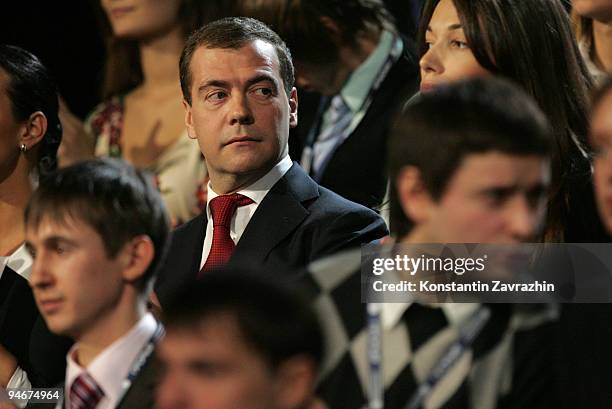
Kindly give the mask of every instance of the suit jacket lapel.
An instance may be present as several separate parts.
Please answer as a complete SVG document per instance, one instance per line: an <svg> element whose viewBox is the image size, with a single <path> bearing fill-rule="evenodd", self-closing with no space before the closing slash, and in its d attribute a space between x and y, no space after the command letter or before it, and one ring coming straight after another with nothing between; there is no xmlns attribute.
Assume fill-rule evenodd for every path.
<svg viewBox="0 0 612 409"><path fill-rule="evenodd" d="M188 272L191 280L197 275L202 255L203 246L207 223L206 213L204 212L187 224L183 226L184 234L176 235L177 239L172 248L177 251L178 257L173 258L172 264L177 267L175 271L183 271Z"/></svg>
<svg viewBox="0 0 612 409"><path fill-rule="evenodd" d="M310 178L300 166L294 163L287 173L273 186L257 209L247 226L232 256L230 264L239 263L245 260L254 263L264 260L270 252L276 246L301 224L300 223L309 215L309 211L301 203L319 196L317 184Z"/></svg>
<svg viewBox="0 0 612 409"><path fill-rule="evenodd" d="M158 382L159 367L159 363L153 352L153 354L147 358L147 361L122 400L117 404L116 408L120 409L124 408L129 409L138 409L136 408L148 409L152 407L154 403L154 398L155 388Z"/></svg>

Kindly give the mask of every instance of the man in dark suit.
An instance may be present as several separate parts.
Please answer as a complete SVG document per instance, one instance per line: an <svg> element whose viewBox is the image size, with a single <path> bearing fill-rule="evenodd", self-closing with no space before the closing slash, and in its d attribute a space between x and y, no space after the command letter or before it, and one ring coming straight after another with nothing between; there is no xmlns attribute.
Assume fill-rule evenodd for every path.
<svg viewBox="0 0 612 409"><path fill-rule="evenodd" d="M382 219L373 212L318 186L298 165L291 162L288 152L289 129L297 124L298 101L289 49L276 34L259 21L247 18L227 18L204 26L189 38L181 57L180 68L187 127L190 138L197 139L206 161L210 177L206 212L182 226L175 232L166 265L156 284L156 292L162 305L183 285L195 281L198 275L227 263L255 265L281 273L288 268L304 265L310 261L343 248L358 246L386 235L387 231Z"/></svg>
<svg viewBox="0 0 612 409"><path fill-rule="evenodd" d="M65 386L66 408L152 408L153 392L157 372L152 353L163 333L163 328L146 309L146 303L156 271L163 258L169 235L169 222L158 192L146 176L122 161L110 160L98 160L80 163L64 169L43 180L26 208L26 245L34 259L30 283L39 309L51 332L72 337L75 343L67 355Z"/></svg>
<svg viewBox="0 0 612 409"><path fill-rule="evenodd" d="M396 112L417 89L418 75L418 64L412 48L412 42L399 34L388 11L381 2L361 0L315 0L299 2L287 2L282 0L239 1L238 13L260 19L276 29L292 51L296 69L296 81L300 90L313 91L323 96L317 99L313 98L303 101L313 105L302 112L308 112L291 136L290 153L317 182L346 198L371 208L380 209L387 187L386 148L388 132Z"/></svg>

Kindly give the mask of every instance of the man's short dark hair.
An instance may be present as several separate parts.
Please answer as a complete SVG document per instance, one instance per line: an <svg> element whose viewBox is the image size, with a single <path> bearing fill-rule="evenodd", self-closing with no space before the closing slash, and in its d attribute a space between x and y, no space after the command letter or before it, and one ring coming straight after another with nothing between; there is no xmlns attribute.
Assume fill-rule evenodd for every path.
<svg viewBox="0 0 612 409"><path fill-rule="evenodd" d="M401 170L407 166L414 166L419 170L422 182L434 200L442 196L452 176L467 155L497 151L508 154L523 156L529 155L548 156L551 150L552 136L550 127L544 115L532 99L517 87L506 80L491 78L477 78L438 88L432 92L415 97L398 117L390 133L388 152L391 186L391 230L399 237L403 237L413 228L413 223L405 215L399 202L396 183Z"/></svg>
<svg viewBox="0 0 612 409"><path fill-rule="evenodd" d="M310 305L301 295L272 279L272 274L266 275L262 272L232 269L221 269L207 274L201 280L180 292L168 305L164 310L164 322L169 333L175 330L196 330L210 318L228 314L234 318L244 343L255 350L268 366L273 370L290 358L301 355L310 358L318 367L322 359L323 351L322 332L317 318Z"/></svg>
<svg viewBox="0 0 612 409"><path fill-rule="evenodd" d="M61 169L44 179L32 196L25 212L25 221L27 226L37 228L43 219L63 224L75 220L91 226L101 237L108 257L115 257L128 241L140 235L147 235L153 243L155 252L153 260L141 280L144 289L149 288L152 279L164 259L169 237L169 219L159 193L148 176L120 159L98 159L83 162Z"/></svg>
<svg viewBox="0 0 612 409"><path fill-rule="evenodd" d="M255 19L244 17L227 17L207 24L194 32L188 39L182 52L179 64L181 88L185 101L191 105L192 101L191 93L192 79L190 64L194 53L200 46L209 49L228 49L237 50L256 40L262 40L272 45L276 51L280 73L288 97L294 85L294 69L289 49L280 37L265 24Z"/></svg>

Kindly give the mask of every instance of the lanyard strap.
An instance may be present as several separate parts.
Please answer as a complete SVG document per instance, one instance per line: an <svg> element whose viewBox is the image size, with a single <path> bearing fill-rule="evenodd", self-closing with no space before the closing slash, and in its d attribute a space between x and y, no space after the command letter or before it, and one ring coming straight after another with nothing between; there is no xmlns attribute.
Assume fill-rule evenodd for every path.
<svg viewBox="0 0 612 409"><path fill-rule="evenodd" d="M434 388L438 383L460 359L463 355L471 346L476 338L490 318L491 312L489 308L481 306L470 318L466 324L460 328L459 338L453 343L448 348L433 368L429 376L424 383L420 384L418 388L403 409L416 409L420 407L425 399L430 395Z"/></svg>
<svg viewBox="0 0 612 409"><path fill-rule="evenodd" d="M153 334L141 349L135 360L134 360L126 378L122 384L122 388L117 401L117 405L119 405L136 378L144 366L148 361L148 359L154 350L156 345L165 333L164 326L158 322L156 328Z"/></svg>
<svg viewBox="0 0 612 409"><path fill-rule="evenodd" d="M383 409L384 403L384 383L382 373L382 339L381 310L381 304L369 303L367 307L367 351L369 368L368 401L368 409Z"/></svg>
<svg viewBox="0 0 612 409"><path fill-rule="evenodd" d="M426 381L422 383L410 398L404 409L416 409L420 407L425 399L430 395L434 388L445 376L471 346L490 318L492 312L486 306L482 306L470 316L466 324L459 329L459 338L447 348L442 356L436 363ZM367 309L368 341L369 386L368 401L368 409L384 409L384 383L382 369L382 339L381 308L380 304L368 304Z"/></svg>

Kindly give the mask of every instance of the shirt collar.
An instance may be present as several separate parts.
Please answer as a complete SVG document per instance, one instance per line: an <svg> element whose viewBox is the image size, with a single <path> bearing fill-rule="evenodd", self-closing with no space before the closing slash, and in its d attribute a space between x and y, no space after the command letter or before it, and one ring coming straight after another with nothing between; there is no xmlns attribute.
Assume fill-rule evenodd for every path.
<svg viewBox="0 0 612 409"><path fill-rule="evenodd" d="M401 39L388 31L384 30L375 49L368 57L350 76L340 92L343 99L352 112L358 112L362 107L366 100L371 88L377 79L382 68L385 64L390 54L399 55L403 47Z"/></svg>
<svg viewBox="0 0 612 409"><path fill-rule="evenodd" d="M23 243L22 245L10 255L6 257L0 257L0 278L5 267L7 266L21 276L27 280L30 278L33 261L31 256Z"/></svg>
<svg viewBox="0 0 612 409"><path fill-rule="evenodd" d="M132 329L101 352L90 364L86 369L80 366L75 359L79 344L75 344L67 354L66 389L69 391L72 384L79 375L86 370L92 377L112 404L116 405L122 391L123 383L126 379L135 360L141 352L144 345L155 333L157 326L156 319L148 312Z"/></svg>
<svg viewBox="0 0 612 409"><path fill-rule="evenodd" d="M238 193L248 197L255 203L259 205L273 186L283 177L293 164L288 154L287 154L267 173L262 177L246 188L238 191ZM219 195L212 188L210 182L208 184L208 193L207 214L210 219L210 209L209 204L211 200Z"/></svg>

